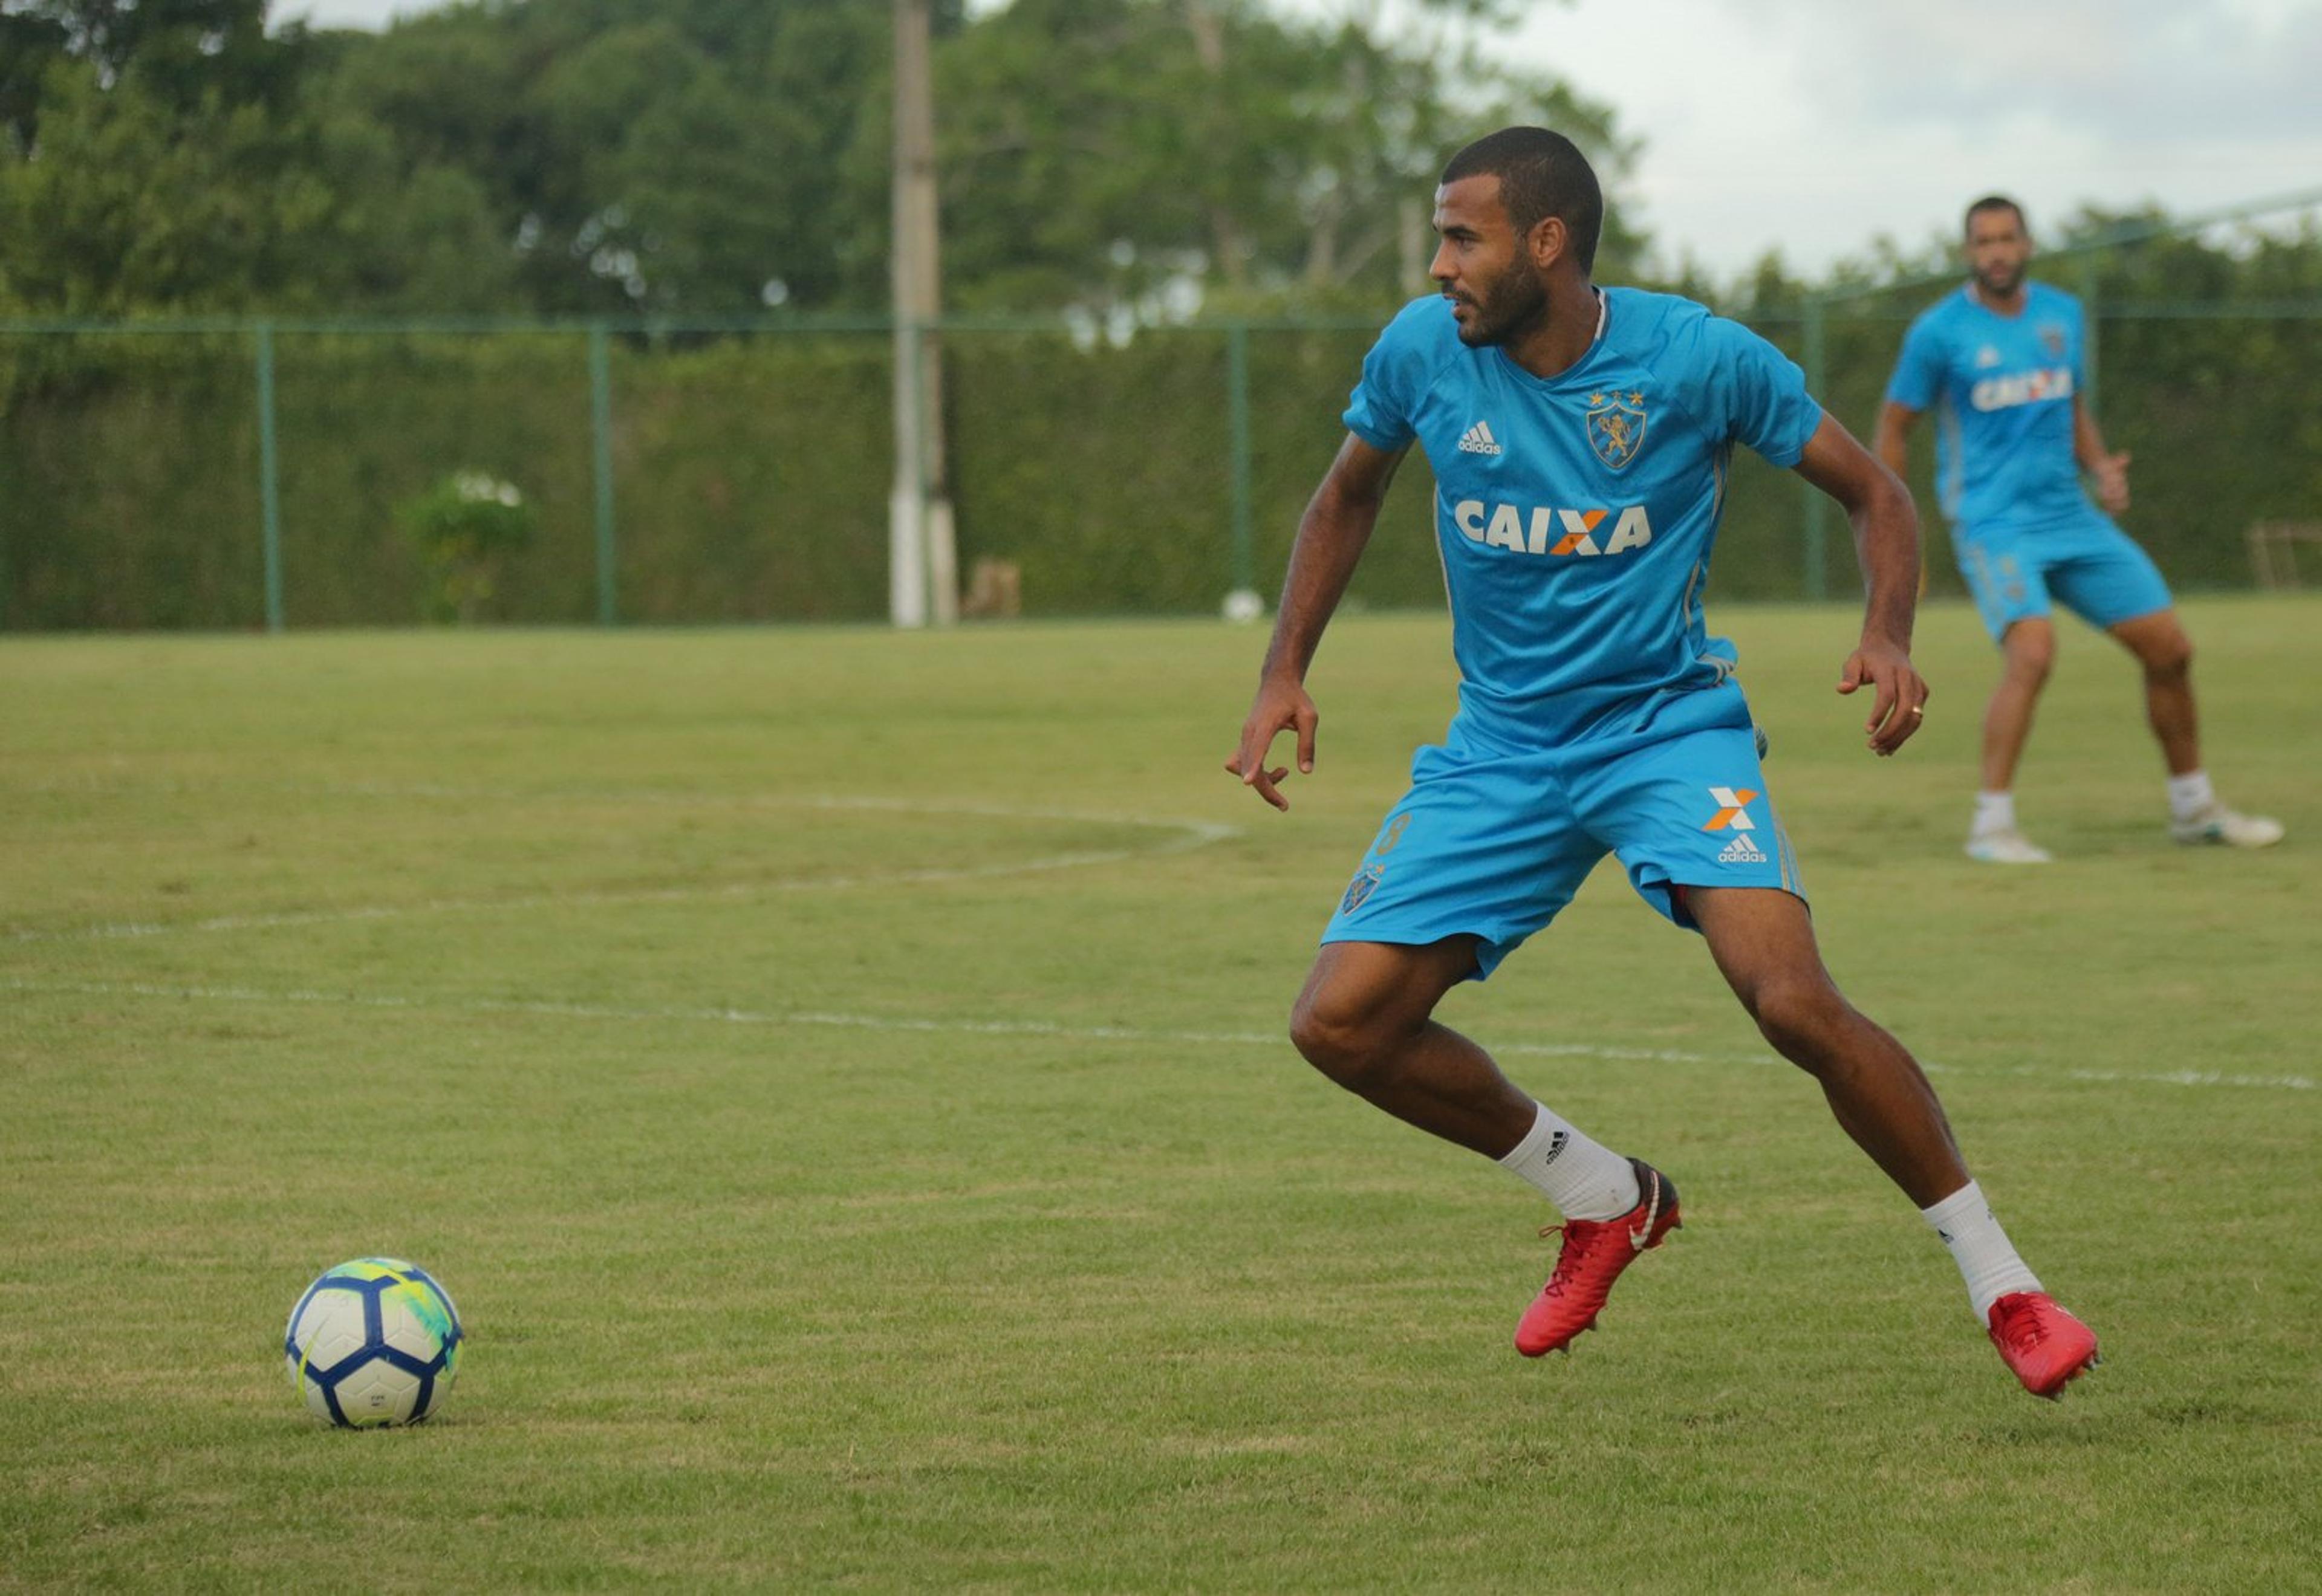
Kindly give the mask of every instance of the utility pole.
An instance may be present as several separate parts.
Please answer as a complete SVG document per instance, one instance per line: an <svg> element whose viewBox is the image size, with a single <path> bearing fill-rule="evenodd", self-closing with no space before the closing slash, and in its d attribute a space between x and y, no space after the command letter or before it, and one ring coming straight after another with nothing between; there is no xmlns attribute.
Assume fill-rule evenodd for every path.
<svg viewBox="0 0 2322 1596"><path fill-rule="evenodd" d="M952 506L948 497L941 408L941 352L936 324L940 314L937 193L934 152L929 0L894 0L895 120L892 182L895 479L891 500L891 617L897 626L950 625L957 619L957 574Z"/></svg>

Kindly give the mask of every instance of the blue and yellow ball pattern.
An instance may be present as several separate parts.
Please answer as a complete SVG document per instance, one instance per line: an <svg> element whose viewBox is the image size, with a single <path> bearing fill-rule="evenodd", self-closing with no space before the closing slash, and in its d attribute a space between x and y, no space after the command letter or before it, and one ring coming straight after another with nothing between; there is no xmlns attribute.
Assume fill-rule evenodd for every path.
<svg viewBox="0 0 2322 1596"><path fill-rule="evenodd" d="M419 1266L399 1258L373 1257L352 1260L328 1270L306 1289L291 1312L284 1341L287 1371L309 1409L318 1417L343 1427L370 1427L418 1423L440 1409L457 1375L463 1340L462 1323L449 1293Z"/></svg>

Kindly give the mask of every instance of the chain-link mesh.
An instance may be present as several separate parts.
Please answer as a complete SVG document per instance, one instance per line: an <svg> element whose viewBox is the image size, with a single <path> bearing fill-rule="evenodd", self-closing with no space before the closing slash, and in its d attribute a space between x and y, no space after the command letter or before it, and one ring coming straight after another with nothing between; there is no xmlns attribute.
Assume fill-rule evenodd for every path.
<svg viewBox="0 0 2322 1596"><path fill-rule="evenodd" d="M608 578L620 620L669 623L880 619L886 613L887 507L892 477L889 333L882 330L623 331L608 339L610 499L599 507L588 330L345 327L273 329L269 423L256 328L0 330L0 625L8 628L254 627L268 621L263 433L272 429L281 618L292 626L403 625L427 614L426 572L398 512L454 472L475 471L516 485L534 511L535 536L499 559L480 617L513 623L591 623ZM946 456L964 573L981 559L1015 566L1028 614L1210 613L1245 558L1265 590L1278 582L1300 513L1343 434L1339 417L1375 328L1352 324L1248 328L1247 435L1234 436L1227 331L1214 327L1148 330L1120 344L1058 329L954 327L944 335ZM2106 305L2094 320L2098 410L2112 446L2133 452L2135 503L2125 522L2180 588L2248 585L2251 523L2322 521L2322 304L2229 310ZM1745 455L1736 463L1711 592L1725 598L1841 597L1855 588L1846 526L1834 511L1811 516L1800 481ZM1911 305L1829 306L1815 338L1804 318L1764 319L1758 330L1814 370L1818 397L1867 442ZM1442 598L1423 460L1403 471L1349 597L1371 607L1435 606ZM1914 484L1927 515L1931 587L1959 589L1929 488L1930 428L1915 437ZM1235 450L1247 450L1249 503L1236 517ZM1237 521L1251 528L1247 557L1232 546Z"/></svg>

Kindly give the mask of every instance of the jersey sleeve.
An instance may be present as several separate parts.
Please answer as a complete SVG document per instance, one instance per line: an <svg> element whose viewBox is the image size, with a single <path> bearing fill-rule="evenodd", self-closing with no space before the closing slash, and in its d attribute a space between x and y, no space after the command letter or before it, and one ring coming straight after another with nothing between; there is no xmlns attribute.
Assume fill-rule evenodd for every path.
<svg viewBox="0 0 2322 1596"><path fill-rule="evenodd" d="M1906 336L1885 396L1887 400L1917 412L1930 409L1941 389L1943 373L1942 342L1930 318L1924 316L1913 323Z"/></svg>
<svg viewBox="0 0 2322 1596"><path fill-rule="evenodd" d="M1803 370L1760 335L1722 316L1705 319L1703 334L1711 357L1706 374L1713 410L1722 419L1725 436L1745 444L1775 465L1787 468L1796 464L1822 418L1822 409L1807 392Z"/></svg>
<svg viewBox="0 0 2322 1596"><path fill-rule="evenodd" d="M1365 358L1361 378L1353 390L1342 419L1349 431L1374 447L1387 452L1397 451L1414 441L1417 406L1431 377L1431 360L1415 314L1422 306L1414 304L1389 324Z"/></svg>

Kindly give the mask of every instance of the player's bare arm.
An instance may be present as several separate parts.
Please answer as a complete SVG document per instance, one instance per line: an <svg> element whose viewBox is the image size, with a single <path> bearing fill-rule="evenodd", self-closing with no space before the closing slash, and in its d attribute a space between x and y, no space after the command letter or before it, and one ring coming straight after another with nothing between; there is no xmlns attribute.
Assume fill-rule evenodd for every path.
<svg viewBox="0 0 2322 1596"><path fill-rule="evenodd" d="M1861 640L1843 665L1837 690L1849 695L1867 685L1874 689L1874 702L1864 729L1872 752L1891 756L1919 727L1929 689L1909 660L1920 566L1916 509L1898 474L1869 453L1835 418L1825 414L1795 470L1811 484L1840 504L1848 515L1868 592Z"/></svg>
<svg viewBox="0 0 2322 1596"><path fill-rule="evenodd" d="M1891 399L1882 405L1874 438L1874 450L1880 461L1899 479L1906 478L1908 463L1908 435L1921 415L1917 410Z"/></svg>
<svg viewBox="0 0 2322 1596"><path fill-rule="evenodd" d="M2126 475L2131 455L2125 451L2115 453L2108 451L2091 411L2077 393L2073 397L2073 445L2076 461L2090 479L2098 504L2109 514L2118 515L2128 509L2130 499Z"/></svg>
<svg viewBox="0 0 2322 1596"><path fill-rule="evenodd" d="M1303 685L1305 673L1376 524L1385 493L1406 451L1384 451L1349 434L1303 515L1259 685L1235 754L1223 766L1280 811L1290 807L1278 786L1289 774L1287 767L1268 769L1266 762L1275 736L1285 729L1295 730L1297 767L1302 774L1312 771L1318 713Z"/></svg>

